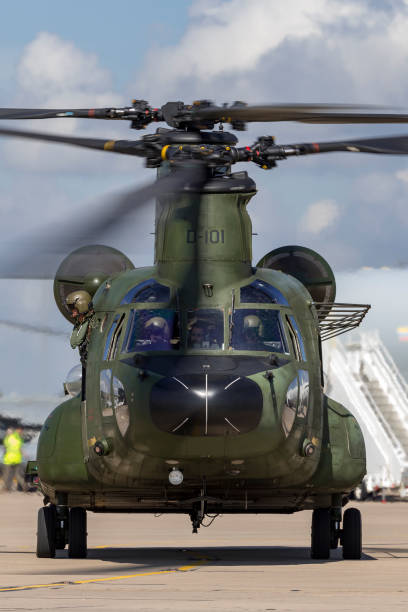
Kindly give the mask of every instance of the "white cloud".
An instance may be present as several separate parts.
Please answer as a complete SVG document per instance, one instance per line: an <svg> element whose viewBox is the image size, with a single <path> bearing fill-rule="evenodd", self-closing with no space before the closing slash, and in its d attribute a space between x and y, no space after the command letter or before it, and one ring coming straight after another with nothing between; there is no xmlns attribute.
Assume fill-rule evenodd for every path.
<svg viewBox="0 0 408 612"><path fill-rule="evenodd" d="M269 0L259 0L255 3L249 3L244 0L230 0L222 2L208 1L194 3L191 12L192 20L184 36L176 46L155 48L151 53L140 83L142 90L154 93L155 88L162 92L175 90L173 86L190 78L201 79L207 82L222 75L234 74L235 79L246 73L252 78L250 72L262 69L262 63L270 52L275 52L284 42L295 41L322 40L327 47L333 46L332 37L325 37L330 26L345 24L352 28L369 21L370 13L365 2L356 3L348 0L310 0L306 3L301 0L287 0L283 3ZM274 90L273 73L268 84L271 90ZM288 64L287 68L290 72L293 68Z"/></svg>
<svg viewBox="0 0 408 612"><path fill-rule="evenodd" d="M309 206L299 225L299 229L314 234L318 234L327 228L334 224L334 223L338 218L340 213L339 208L335 201L327 199L328 200L322 200L314 203Z"/></svg>
<svg viewBox="0 0 408 612"><path fill-rule="evenodd" d="M368 0L353 1L349 0L288 0L281 2L274 0L258 0L254 3L243 0L199 0L192 5L190 22L184 35L177 44L170 46L156 46L145 61L143 73L136 79L136 87L146 99L163 99L183 93L195 98L214 96L220 100L246 99L253 103L260 100L281 101L290 98L294 101L321 100L345 102L406 103L408 68L408 6L399 2L374 9Z"/></svg>
<svg viewBox="0 0 408 612"><path fill-rule="evenodd" d="M405 170L400 170L395 173L396 178L405 183L408 183L408 169L403 169Z"/></svg>
<svg viewBox="0 0 408 612"><path fill-rule="evenodd" d="M15 98L15 106L36 108L93 108L124 105L125 99L112 89L112 77L109 71L102 67L96 54L84 52L78 48L74 44L48 32L41 32L23 50L17 69L17 90ZM116 170L127 170L132 166L131 162L123 156L86 151L65 146L32 141L8 140L5 146L7 164L21 168L39 170L44 172L57 171L88 170L99 171L104 163ZM129 127L127 122L122 122L75 119L60 119L7 122L10 127L34 131L70 135L94 136L109 139L124 138L125 128Z"/></svg>
<svg viewBox="0 0 408 612"><path fill-rule="evenodd" d="M72 42L63 40L57 35L47 32L40 32L35 39L25 47L17 69L18 82L21 89L20 96L26 105L27 100L25 96L29 95L31 103L48 104L59 106L82 105L87 106L95 104L101 105L112 104L112 98L119 98L112 92L111 77L109 71L102 68L96 54L83 52L75 46Z"/></svg>

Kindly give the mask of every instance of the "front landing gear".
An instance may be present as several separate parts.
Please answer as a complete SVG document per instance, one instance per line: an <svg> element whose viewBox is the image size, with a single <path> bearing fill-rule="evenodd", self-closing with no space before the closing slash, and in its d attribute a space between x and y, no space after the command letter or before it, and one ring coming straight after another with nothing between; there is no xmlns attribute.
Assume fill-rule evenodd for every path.
<svg viewBox="0 0 408 612"><path fill-rule="evenodd" d="M343 521L343 528L340 530L340 520L341 516L336 516L336 509L324 508L318 508L313 511L312 520L311 543L311 558L316 559L328 559L330 556L330 549L337 548L339 538L343 549L343 559L360 559L362 554L362 539L361 516L360 511L355 508L348 509L344 512Z"/></svg>
<svg viewBox="0 0 408 612"><path fill-rule="evenodd" d="M56 542L56 510L54 505L41 507L38 512L37 531L37 545L36 554L38 558L55 558Z"/></svg>
<svg viewBox="0 0 408 612"><path fill-rule="evenodd" d="M68 556L71 558L85 558L87 555L87 531L86 510L78 507L69 509L65 506L56 506L51 504L42 508L38 512L37 535L37 557L42 558L54 558L57 550L61 550L65 548L66 543L68 543Z"/></svg>
<svg viewBox="0 0 408 612"><path fill-rule="evenodd" d="M86 511L84 508L76 507L70 509L69 516L69 526L68 549L68 556L71 558L85 558L87 555L87 522Z"/></svg>
<svg viewBox="0 0 408 612"><path fill-rule="evenodd" d="M328 559L330 555L330 545L331 541L330 526L330 508L320 508L313 511L312 519L311 542L311 558L316 559Z"/></svg>
<svg viewBox="0 0 408 612"><path fill-rule="evenodd" d="M361 514L359 510L355 508L350 508L345 511L343 519L343 527L341 537L341 541L343 548L343 559L360 559L362 554L362 531Z"/></svg>

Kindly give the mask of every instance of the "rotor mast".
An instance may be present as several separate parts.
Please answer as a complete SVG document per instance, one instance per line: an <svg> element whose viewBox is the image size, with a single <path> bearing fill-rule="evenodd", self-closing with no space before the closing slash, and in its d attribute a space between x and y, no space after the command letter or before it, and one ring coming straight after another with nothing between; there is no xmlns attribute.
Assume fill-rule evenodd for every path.
<svg viewBox="0 0 408 612"><path fill-rule="evenodd" d="M192 166L198 178L184 186L180 192L157 197L155 225L155 260L160 276L169 278L189 276L191 283L196 276L201 283L203 278L213 278L216 266L218 272L221 266L231 280L251 275L252 249L252 225L246 207L256 190L256 185L246 172L231 173L230 153L237 138L230 133L173 130L166 133L166 137L172 144L162 148L163 161L158 171L159 178L171 173L179 164Z"/></svg>

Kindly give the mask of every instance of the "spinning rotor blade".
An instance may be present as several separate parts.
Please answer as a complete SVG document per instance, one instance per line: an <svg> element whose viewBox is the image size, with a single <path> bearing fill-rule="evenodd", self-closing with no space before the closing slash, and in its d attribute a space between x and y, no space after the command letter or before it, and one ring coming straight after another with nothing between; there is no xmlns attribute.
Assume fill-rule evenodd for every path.
<svg viewBox="0 0 408 612"><path fill-rule="evenodd" d="M40 334L50 336L62 337L67 338L68 334L67 332L45 326L34 325L30 324L0 319L0 326L3 326L19 330L20 331L26 331Z"/></svg>
<svg viewBox="0 0 408 612"><path fill-rule="evenodd" d="M408 154L408 135L403 136L379 137L375 138L351 140L347 141L336 141L317 143L307 143L292 145L285 145L285 147L293 147L297 152L294 154L301 155L319 153L343 151L350 152L382 154L404 155Z"/></svg>
<svg viewBox="0 0 408 612"><path fill-rule="evenodd" d="M323 142L288 144L281 145L275 144L272 137L261 137L250 149L250 155L246 149L239 149L238 159L246 161L252 161L264 168L269 169L275 166L277 161L286 159L289 157L321 153L336 152L368 153L377 154L402 155L408 155L408 135L403 136L377 137L376 138Z"/></svg>
<svg viewBox="0 0 408 612"><path fill-rule="evenodd" d="M269 122L292 121L308 123L334 124L371 123L403 123L408 122L408 113L395 113L385 112L386 108L374 106L336 105L324 104L294 104L251 106L242 105L226 107L198 107L191 112L196 119L219 121L229 123L237 121L248 122ZM379 112L379 108L383 108L383 112Z"/></svg>
<svg viewBox="0 0 408 612"><path fill-rule="evenodd" d="M15 108L0 108L0 120L5 119L13 119L17 120L22 119L36 119L59 118L87 118L104 119L117 118L109 116L111 109L107 108L93 109L37 109Z"/></svg>
<svg viewBox="0 0 408 612"><path fill-rule="evenodd" d="M28 131L0 128L0 135L18 138L59 143L71 145L84 148L109 151L119 153L141 157L146 157L146 146L144 141L136 141L120 140L116 141L97 138L88 138L64 136L45 133L40 133Z"/></svg>
<svg viewBox="0 0 408 612"><path fill-rule="evenodd" d="M152 108L145 100L133 100L132 106L117 108L113 107L94 109L44 109L0 108L0 120L63 118L119 119L130 120L133 128L142 129L152 122L163 121L172 127L183 128L191 126L200 127L200 122L213 124L218 122L232 123L234 129L242 129L245 122L270 122L291 121L328 124L339 123L401 123L408 122L408 114L393 111L386 107L367 105L319 104L280 104L249 106L242 102L236 102L229 106L216 106L207 100L195 102L191 105L186 105L182 102L169 102L160 108Z"/></svg>
<svg viewBox="0 0 408 612"><path fill-rule="evenodd" d="M140 189L134 189L120 195L114 202L86 213L63 224L59 223L45 228L33 238L24 236L12 242L23 245L23 255L11 260L9 255L11 248L7 247L3 256L0 250L0 278L24 278L47 279L53 278L61 259L75 249L88 244L97 244L103 242L112 231L129 222L129 218L145 207L148 201L152 198L177 194L183 190L198 191L206 181L207 173L205 165L199 162L191 162L181 167L176 169L167 176L156 181Z"/></svg>

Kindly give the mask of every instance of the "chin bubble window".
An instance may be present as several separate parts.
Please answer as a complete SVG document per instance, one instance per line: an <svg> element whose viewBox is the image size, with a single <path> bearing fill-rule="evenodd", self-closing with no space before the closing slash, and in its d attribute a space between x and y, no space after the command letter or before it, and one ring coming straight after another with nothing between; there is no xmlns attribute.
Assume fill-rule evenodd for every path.
<svg viewBox="0 0 408 612"><path fill-rule="evenodd" d="M273 352L284 353L288 352L287 344L283 329L280 313L278 310L254 309L240 309L234 311L231 329L231 347L236 350Z"/></svg>
<svg viewBox="0 0 408 612"><path fill-rule="evenodd" d="M293 426L295 419L297 411L299 400L299 387L298 378L296 377L290 384L287 391L286 395L285 402L282 413L282 425L284 433L287 438Z"/></svg>
<svg viewBox="0 0 408 612"><path fill-rule="evenodd" d="M130 421L129 416L129 409L126 396L125 389L121 381L117 377L113 376L111 369L105 369L100 371L100 395L102 415L104 418L115 416L117 426L122 436L125 436L128 429Z"/></svg>
<svg viewBox="0 0 408 612"><path fill-rule="evenodd" d="M100 395L102 415L104 417L108 417L113 415L112 396L111 391L111 387L112 373L110 369L105 369L100 371Z"/></svg>
<svg viewBox="0 0 408 612"><path fill-rule="evenodd" d="M130 420L129 417L129 409L128 405L125 391L124 387L122 383L117 377L113 376L112 383L112 391L114 412L118 428L122 436L126 436L125 435L129 427Z"/></svg>
<svg viewBox="0 0 408 612"><path fill-rule="evenodd" d="M193 349L218 350L224 350L224 317L222 309L198 309L193 311L188 311L187 316L187 347Z"/></svg>
<svg viewBox="0 0 408 612"><path fill-rule="evenodd" d="M122 351L127 353L131 352L148 351L165 351L178 350L180 343L180 334L179 329L178 314L175 310L169 309L148 309L144 310L131 310Z"/></svg>

